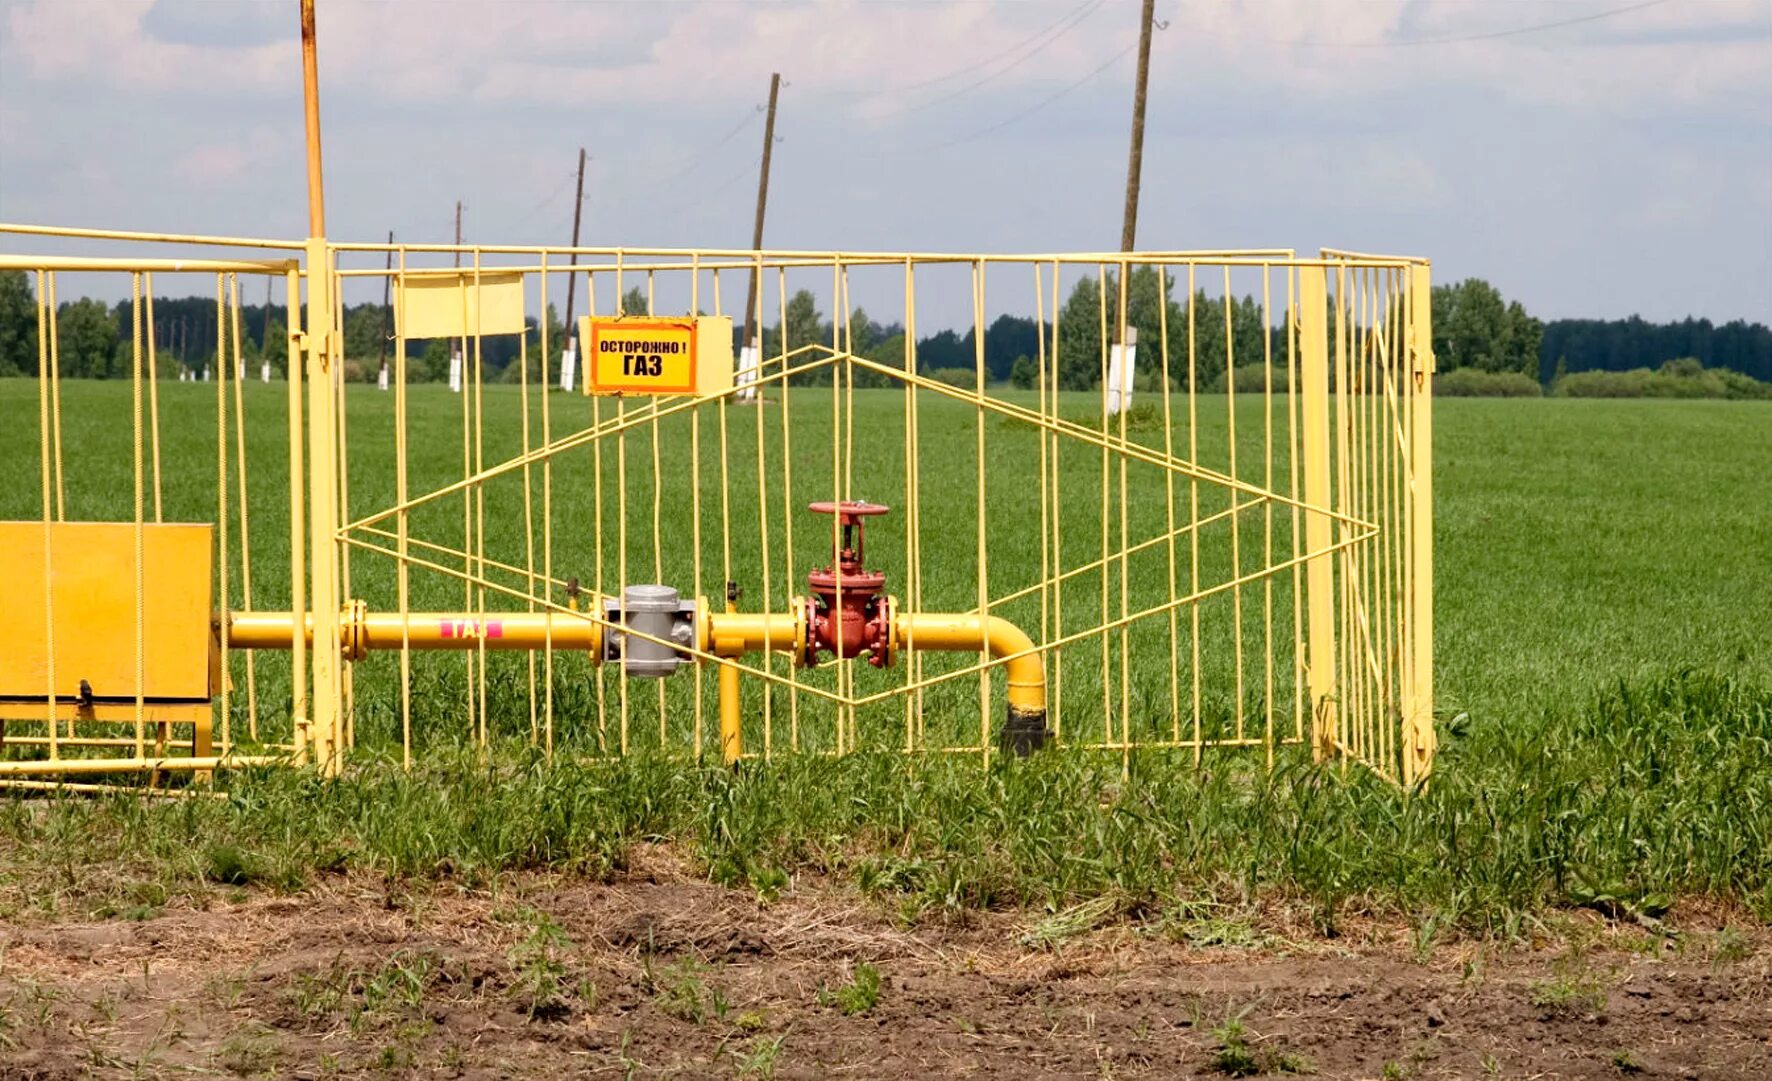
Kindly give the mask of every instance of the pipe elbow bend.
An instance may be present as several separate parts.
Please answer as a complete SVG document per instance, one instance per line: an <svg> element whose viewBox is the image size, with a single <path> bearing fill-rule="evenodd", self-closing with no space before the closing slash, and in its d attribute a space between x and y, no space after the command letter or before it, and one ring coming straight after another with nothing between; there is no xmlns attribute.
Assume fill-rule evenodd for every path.
<svg viewBox="0 0 1772 1081"><path fill-rule="evenodd" d="M969 614L905 613L898 617L897 638L901 648L963 652L983 650L992 658L1004 661L1008 685L1008 704L1012 713L1039 717L1042 725L1047 704L1043 661L1035 643L1022 629L1003 617Z"/></svg>
<svg viewBox="0 0 1772 1081"><path fill-rule="evenodd" d="M1031 638L1016 625L1001 617L991 616L985 622L985 637L989 654L994 658L1011 658L1005 665L1008 688L1008 702L1011 708L1023 712L1044 714L1047 707L1045 678L1042 658Z"/></svg>

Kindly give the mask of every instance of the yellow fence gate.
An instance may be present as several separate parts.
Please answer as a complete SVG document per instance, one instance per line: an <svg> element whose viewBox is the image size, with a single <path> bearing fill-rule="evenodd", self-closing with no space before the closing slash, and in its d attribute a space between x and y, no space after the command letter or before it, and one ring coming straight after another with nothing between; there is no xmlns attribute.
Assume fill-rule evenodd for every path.
<svg viewBox="0 0 1772 1081"><path fill-rule="evenodd" d="M863 752L1022 754L1046 746L1120 754L1247 747L1271 761L1289 745L1363 765L1403 786L1420 782L1432 764L1431 328L1427 263L1403 257L1266 250L1008 256L353 244L1 227L0 272L22 272L32 302L20 331L36 342L35 380L2 381L0 552L13 572L13 638L0 658L0 779L30 785L290 761L336 772L353 746L398 749L407 762L435 742L534 743L552 754L752 757ZM74 297L107 297L120 337L103 384L64 376L64 360L90 330ZM173 292L214 295L196 356L162 315Z"/></svg>

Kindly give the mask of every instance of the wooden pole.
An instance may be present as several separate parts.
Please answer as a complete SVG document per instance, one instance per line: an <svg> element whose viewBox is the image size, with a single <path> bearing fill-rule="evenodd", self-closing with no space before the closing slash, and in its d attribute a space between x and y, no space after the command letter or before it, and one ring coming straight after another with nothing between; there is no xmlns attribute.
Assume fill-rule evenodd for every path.
<svg viewBox="0 0 1772 1081"><path fill-rule="evenodd" d="M761 250L762 242L780 79L779 73L772 73L769 93L752 244L753 250ZM756 330L755 325L757 301L760 285L761 267L753 268L746 304L742 345L752 344Z"/></svg>
<svg viewBox="0 0 1772 1081"><path fill-rule="evenodd" d="M269 333L273 295L272 290L273 280L272 276L266 275L266 300L261 332L261 355L267 358L269 357ZM288 325L288 321L286 316L286 328Z"/></svg>
<svg viewBox="0 0 1772 1081"><path fill-rule="evenodd" d="M389 324L391 312L391 271L393 254L392 247L395 233L390 229L388 236L389 249L386 254L386 260L384 280L384 293L380 340L380 370L385 372L387 367L387 348L389 336Z"/></svg>
<svg viewBox="0 0 1772 1081"><path fill-rule="evenodd" d="M1121 243L1121 250L1127 252L1134 251L1139 191L1141 174L1151 36L1154 20L1154 0L1142 0L1141 23L1126 190Z"/></svg>
<svg viewBox="0 0 1772 1081"><path fill-rule="evenodd" d="M577 187L572 234L572 246L575 250L579 246L582 212L586 150L581 147L579 152L577 178ZM565 319L565 333L567 342L573 341L574 325L573 320L575 300L576 273L569 270L568 285L568 294ZM570 257L570 265L576 267L578 260L576 250Z"/></svg>

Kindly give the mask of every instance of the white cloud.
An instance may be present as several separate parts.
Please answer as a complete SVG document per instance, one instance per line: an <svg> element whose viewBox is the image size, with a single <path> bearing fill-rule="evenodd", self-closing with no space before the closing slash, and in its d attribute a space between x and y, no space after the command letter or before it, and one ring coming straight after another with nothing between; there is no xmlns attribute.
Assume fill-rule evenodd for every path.
<svg viewBox="0 0 1772 1081"><path fill-rule="evenodd" d="M398 102L484 102L542 105L578 100L589 110L639 104L697 104L734 95L752 99L769 70L783 70L805 99L861 115L894 114L982 81L981 91L1008 96L1077 79L1129 44L1136 28L1133 9L1125 3L869 4L859 2L610 4L451 2L327 3L321 9L321 57L328 91L374 90ZM1257 3L1164 3L1169 28L1155 35L1156 70L1211 71L1246 85L1332 98L1359 98L1449 84L1489 87L1512 98L1584 109L1761 107L1772 88L1772 7L1761 0L1676 0L1609 19L1524 35L1433 45L1363 48L1359 44L1473 36L1607 11L1594 3L1497 4L1489 0L1449 0L1431 4L1267 0ZM8 4L0 54L37 80L78 81L139 91L282 91L295 84L293 7L288 40L231 46L167 41L151 33L150 4L136 0L40 0Z"/></svg>
<svg viewBox="0 0 1772 1081"><path fill-rule="evenodd" d="M585 230L600 243L743 244L760 123L738 128L776 70L787 80L769 219L769 238L785 245L1035 251L1111 243L1116 229L1137 0L1003 0L997 3L739 2L597 3L324 0L319 16L331 218L338 233L444 239L455 199L468 201L471 233L499 240L561 239L570 222L569 159L579 144L592 153ZM1479 274L1516 285L1549 308L1650 309L1661 300L1631 268L1646 245L1700 261L1693 283L1724 313L1766 314L1766 264L1740 242L1772 229L1772 5L1763 0L1679 0L1557 30L1444 44L1361 48L1352 44L1477 35L1608 11L1629 0L1247 0L1160 0L1141 238L1154 246L1331 243L1422 252L1451 275ZM261 234L300 230L300 77L294 4L279 2L277 18L217 19L204 3L158 8L133 0L0 0L0 155L0 194L13 218ZM1062 89L1051 105L1004 124Z"/></svg>
<svg viewBox="0 0 1772 1081"><path fill-rule="evenodd" d="M133 0L90 2L41 1L6 5L0 25L6 28L0 44L0 62L37 80L126 89L139 92L265 90L290 84L290 49L280 43L241 47L171 43L154 38L143 26L152 4Z"/></svg>
<svg viewBox="0 0 1772 1081"><path fill-rule="evenodd" d="M242 137L205 142L181 151L174 159L173 172L177 179L198 189L211 191L228 190L250 177L256 167L269 156L287 148L270 128L260 125L248 130Z"/></svg>
<svg viewBox="0 0 1772 1081"><path fill-rule="evenodd" d="M1322 3L1309 0L1276 0L1264 3L1187 6L1189 21L1176 26L1180 34L1160 35L1158 48L1179 63L1204 64L1223 76L1334 100L1410 95L1438 85L1489 89L1514 101L1612 112L1712 109L1763 118L1772 93L1772 7L1761 0L1684 0L1619 14L1615 18L1505 37L1479 36L1616 10L1595 4L1498 4L1488 0L1450 0L1434 4ZM1441 44L1403 43L1463 38Z"/></svg>

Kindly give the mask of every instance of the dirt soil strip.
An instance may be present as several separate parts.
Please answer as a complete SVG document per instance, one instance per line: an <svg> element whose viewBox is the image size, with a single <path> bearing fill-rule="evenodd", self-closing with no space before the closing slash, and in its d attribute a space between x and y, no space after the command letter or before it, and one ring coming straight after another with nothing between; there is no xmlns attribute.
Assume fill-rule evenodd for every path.
<svg viewBox="0 0 1772 1081"><path fill-rule="evenodd" d="M1181 937L1120 925L1037 946L1028 915L983 915L959 925L905 929L839 891L806 887L771 905L667 871L607 886L538 878L513 882L491 895L342 878L296 897L220 896L209 910L170 910L144 920L0 926L0 1078L182 1077L1164 1078L1299 1073L1325 1078L1772 1078L1772 934L1757 928L1722 954L1697 958L1673 947L1622 949L1628 936L1602 930L1587 946L1505 950L1453 944L1418 963L1401 927L1334 939L1268 939L1255 948L1202 947Z"/></svg>

